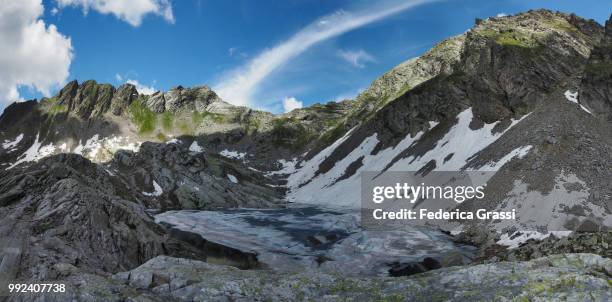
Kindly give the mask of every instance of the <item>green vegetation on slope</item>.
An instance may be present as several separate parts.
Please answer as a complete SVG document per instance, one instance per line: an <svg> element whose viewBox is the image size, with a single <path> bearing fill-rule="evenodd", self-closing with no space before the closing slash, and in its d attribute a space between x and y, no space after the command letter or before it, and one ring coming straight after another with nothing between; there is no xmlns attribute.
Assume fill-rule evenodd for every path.
<svg viewBox="0 0 612 302"><path fill-rule="evenodd" d="M130 105L129 110L133 121L136 125L140 134L145 134L150 133L154 131L156 127L157 117L155 113L153 112L143 104L143 100L139 98Z"/></svg>
<svg viewBox="0 0 612 302"><path fill-rule="evenodd" d="M174 123L174 116L171 112L167 111L161 114L161 120L162 128L166 131L172 131Z"/></svg>
<svg viewBox="0 0 612 302"><path fill-rule="evenodd" d="M310 131L296 119L292 118L278 118L273 121L273 127L271 131L272 138L275 145L296 150L303 147L316 137L316 133Z"/></svg>
<svg viewBox="0 0 612 302"><path fill-rule="evenodd" d="M68 112L68 107L65 105L59 104L59 100L55 97L50 98L46 99L40 103L46 108L47 112L52 115L56 115L56 114Z"/></svg>

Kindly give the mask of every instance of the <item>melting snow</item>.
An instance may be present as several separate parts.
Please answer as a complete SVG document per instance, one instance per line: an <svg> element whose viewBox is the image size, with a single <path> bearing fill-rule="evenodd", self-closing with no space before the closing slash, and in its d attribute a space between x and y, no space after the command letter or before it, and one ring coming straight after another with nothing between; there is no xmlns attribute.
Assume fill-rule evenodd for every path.
<svg viewBox="0 0 612 302"><path fill-rule="evenodd" d="M50 155L54 152L56 148L52 143L44 146L42 146L42 142L39 141L39 133L37 135L34 142L29 149L25 151L22 155L18 157L18 160L6 169L11 169L19 164L24 162L37 161L45 157Z"/></svg>
<svg viewBox="0 0 612 302"><path fill-rule="evenodd" d="M571 102L577 104L581 107L581 109L588 113L592 115L591 111L586 108L586 107L579 103L578 98L578 92L572 92L569 90L568 90L564 92L566 99Z"/></svg>
<svg viewBox="0 0 612 302"><path fill-rule="evenodd" d="M511 249L516 248L521 244L531 239L539 240L543 240L551 235L558 237L566 237L570 235L572 231L554 231L546 233L542 233L535 231L518 231L509 236L507 233L502 234L500 239L497 244L506 246Z"/></svg>
<svg viewBox="0 0 612 302"><path fill-rule="evenodd" d="M233 175L231 174L227 174L228 179L233 183L237 183L236 184L238 183L238 179Z"/></svg>
<svg viewBox="0 0 612 302"><path fill-rule="evenodd" d="M380 151L375 155L370 154L378 143L377 134L368 137L355 149L343 159L335 163L334 167L326 173L315 176L321 162L326 158L349 136L350 132L308 161L302 164L302 168L288 177L288 185L290 192L287 197L289 201L331 205L343 207L359 207L360 203L361 183L361 171L381 171L399 154L417 142L425 132L420 132L414 137L407 136L395 146ZM491 133L498 122L486 124L480 129L473 130L469 128L473 115L471 108L461 112L458 116L458 121L432 149L419 156L412 155L397 161L387 170L392 171L416 171L420 169L430 161L435 161L436 165L435 171L457 171L462 169L470 159L474 155L499 139L502 135L526 116L518 120L513 120L510 126L502 132ZM345 172L348 166L363 156L362 165L350 178L337 181ZM500 160L501 165L513 157L518 156L530 150L520 150L514 152ZM453 156L448 161L443 160L452 152ZM430 122L430 127L435 127L438 123Z"/></svg>
<svg viewBox="0 0 612 302"><path fill-rule="evenodd" d="M109 156L119 150L129 150L137 153L140 147L140 142L131 142L129 137L113 136L100 139L98 134L96 134L86 141L84 146L79 141L79 144L73 151L73 153L79 154L93 161L101 162L99 161L109 160Z"/></svg>
<svg viewBox="0 0 612 302"><path fill-rule="evenodd" d="M266 176L281 175L286 175L291 174L297 171L296 167L298 163L298 159L296 158L291 159L293 160L288 161L283 159L279 159L277 162L281 165L282 168L278 170L266 173Z"/></svg>
<svg viewBox="0 0 612 302"><path fill-rule="evenodd" d="M180 142L181 141L175 138L172 139L166 142L166 144L179 144Z"/></svg>
<svg viewBox="0 0 612 302"><path fill-rule="evenodd" d="M194 152L200 153L203 152L204 149L196 142L198 141L193 141L189 148L189 151Z"/></svg>
<svg viewBox="0 0 612 302"><path fill-rule="evenodd" d="M514 181L514 187L493 211L509 211L516 209L516 220L502 220L493 222L491 226L500 231L510 227L517 227L526 230L536 230L544 228L550 231L571 231L571 222L577 220L583 220L587 217L600 221L602 225L612 226L612 216L606 213L605 208L587 201L590 194L589 189L586 183L573 174L566 174L562 171L555 179L555 184L550 192L542 192L530 189L528 184L519 179ZM585 214L574 214L568 211L574 208L579 208Z"/></svg>
<svg viewBox="0 0 612 302"><path fill-rule="evenodd" d="M515 149L506 155L496 162L491 162L478 169L478 171L498 171L502 167L508 162L514 158L517 157L520 159L524 158L529 152L532 148L532 145L528 145L520 147Z"/></svg>
<svg viewBox="0 0 612 302"><path fill-rule="evenodd" d="M143 192L143 195L148 196L160 196L163 194L163 190L162 189L156 181L153 181L154 190L155 191L150 193L146 192Z"/></svg>
<svg viewBox="0 0 612 302"><path fill-rule="evenodd" d="M295 187L295 188L313 178L317 171L321 162L331 155L334 150L348 138L355 128L350 129L345 135L323 150L317 154L310 160L302 163L301 168L294 173L289 176L288 181L288 187Z"/></svg>
<svg viewBox="0 0 612 302"><path fill-rule="evenodd" d="M236 151L230 151L227 149L224 150L219 153L219 154L225 157L235 159L243 159L246 155L246 153L240 153Z"/></svg>
<svg viewBox="0 0 612 302"><path fill-rule="evenodd" d="M20 134L12 141L8 140L5 140L2 144L2 148L5 149L11 149L17 146L22 140L24 136L23 134L24 133ZM12 150L7 151L10 152L14 150Z"/></svg>

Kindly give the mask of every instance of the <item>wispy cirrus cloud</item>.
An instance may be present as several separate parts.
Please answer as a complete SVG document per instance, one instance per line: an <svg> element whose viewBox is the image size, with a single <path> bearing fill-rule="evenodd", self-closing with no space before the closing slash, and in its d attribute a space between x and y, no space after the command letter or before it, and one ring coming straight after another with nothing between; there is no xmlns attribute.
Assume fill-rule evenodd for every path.
<svg viewBox="0 0 612 302"><path fill-rule="evenodd" d="M360 68L365 67L365 62L374 62L374 57L362 49L358 50L338 50L338 56L349 63L355 67Z"/></svg>
<svg viewBox="0 0 612 302"><path fill-rule="evenodd" d="M314 45L318 43L371 23L425 3L433 2L435 0L415 0L397 1L381 1L367 7L353 11L341 10L318 19L296 33L286 41L282 42L258 55L244 65L225 73L214 87L217 92L224 100L237 105L249 105L257 107L253 102L252 97L262 82L276 70Z"/></svg>
<svg viewBox="0 0 612 302"><path fill-rule="evenodd" d="M92 9L102 14L111 14L135 27L139 26L146 15L151 14L160 16L168 22L173 23L175 22L174 16L171 4L168 0L56 0L59 8L70 7L68 6L81 7L85 13Z"/></svg>

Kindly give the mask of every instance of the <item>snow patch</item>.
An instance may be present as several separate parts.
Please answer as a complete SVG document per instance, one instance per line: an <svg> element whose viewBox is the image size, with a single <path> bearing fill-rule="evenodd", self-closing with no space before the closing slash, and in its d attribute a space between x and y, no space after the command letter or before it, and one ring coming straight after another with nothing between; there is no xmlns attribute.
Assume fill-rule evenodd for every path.
<svg viewBox="0 0 612 302"><path fill-rule="evenodd" d="M222 156L233 159L244 159L246 155L246 153L242 153L235 151L231 151L227 149L226 149L218 153Z"/></svg>
<svg viewBox="0 0 612 302"><path fill-rule="evenodd" d="M519 147L515 149L500 159L496 162L491 162L478 169L478 171L497 171L503 167L507 163L514 158L518 158L521 159L525 157L533 147L532 145L527 145L525 146Z"/></svg>
<svg viewBox="0 0 612 302"><path fill-rule="evenodd" d="M347 139L348 139L356 127L355 127L350 130L342 137L324 149L308 161L302 163L300 168L289 176L287 186L289 187L296 188L313 178L317 171L321 162L331 155L333 151Z"/></svg>
<svg viewBox="0 0 612 302"><path fill-rule="evenodd" d="M113 136L100 139L100 135L95 134L82 145L80 141L78 146L73 151L73 153L81 155L95 162L100 162L110 160L113 154L120 150L128 150L134 152L138 152L140 147L140 142L132 142L129 137Z"/></svg>
<svg viewBox="0 0 612 302"><path fill-rule="evenodd" d="M552 235L559 237L566 237L570 235L572 231L554 231L545 233L541 233L536 231L518 231L510 235L506 233L501 235L500 240L495 243L506 246L511 249L517 248L523 243L531 239L538 240L542 240Z"/></svg>
<svg viewBox="0 0 612 302"><path fill-rule="evenodd" d="M154 190L155 191L150 193L148 192L143 192L143 195L148 196L160 196L163 194L163 190L162 189L156 181L153 181Z"/></svg>
<svg viewBox="0 0 612 302"><path fill-rule="evenodd" d="M297 171L296 167L298 163L298 159L297 158L293 158L292 160L279 159L277 162L281 165L281 169L274 171L273 171L266 173L266 176L281 175L287 175L292 174Z"/></svg>
<svg viewBox="0 0 612 302"><path fill-rule="evenodd" d="M166 144L180 144L180 140L179 140L175 138L172 139L166 142Z"/></svg>
<svg viewBox="0 0 612 302"><path fill-rule="evenodd" d="M493 211L509 211L516 210L516 220L503 220L491 222L491 227L499 231L512 227L524 230L537 230L544 229L550 231L572 231L577 221L582 221L586 219L599 221L601 225L612 226L612 216L606 213L606 208L587 201L591 191L586 183L574 174L562 172L555 177L555 184L549 192L543 192L531 189L529 184L519 179L514 181L513 188ZM580 209L581 213L570 212L569 210L575 208Z"/></svg>
<svg viewBox="0 0 612 302"><path fill-rule="evenodd" d="M47 145L43 146L41 141L39 141L39 133L38 133L33 144L31 145L29 149L25 151L22 155L19 156L17 161L6 169L10 169L16 166L21 163L26 162L37 161L41 159L54 153L56 147L51 143Z"/></svg>
<svg viewBox="0 0 612 302"><path fill-rule="evenodd" d="M5 140L2 144L2 148L10 151L7 152L7 154L15 150L9 150L15 147L21 142L24 137L24 136L23 132L22 134L19 134L15 139L11 141L9 140Z"/></svg>
<svg viewBox="0 0 612 302"><path fill-rule="evenodd" d="M567 100L580 106L581 109L588 113L592 115L591 111L586 108L586 107L579 103L578 98L578 92L571 92L570 90L566 90L564 94Z"/></svg>
<svg viewBox="0 0 612 302"><path fill-rule="evenodd" d="M197 141L193 141L189 148L189 151L193 152L200 153L204 151L204 149L200 146L199 145Z"/></svg>
<svg viewBox="0 0 612 302"><path fill-rule="evenodd" d="M228 179L233 183L237 183L236 184L238 183L238 179L233 175L231 174L227 174Z"/></svg>

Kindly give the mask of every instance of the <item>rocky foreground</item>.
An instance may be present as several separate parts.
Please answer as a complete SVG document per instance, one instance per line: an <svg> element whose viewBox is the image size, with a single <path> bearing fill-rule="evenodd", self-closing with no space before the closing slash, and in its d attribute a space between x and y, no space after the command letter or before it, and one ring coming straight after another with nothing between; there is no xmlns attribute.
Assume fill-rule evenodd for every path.
<svg viewBox="0 0 612 302"><path fill-rule="evenodd" d="M96 275L84 275L67 278L70 295L46 295L44 301L63 301L71 299L82 301L608 301L612 295L612 260L593 254L564 254L544 257L525 262L504 262L463 267L444 268L410 277L352 278L332 274L312 273L283 274L260 270L240 270L231 266L217 265L199 261L160 256L152 259L134 270L116 274L107 279ZM32 301L37 299L25 296L14 297L16 301Z"/></svg>

